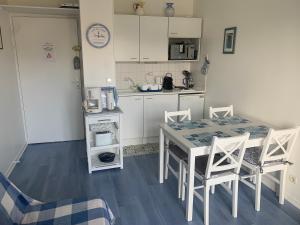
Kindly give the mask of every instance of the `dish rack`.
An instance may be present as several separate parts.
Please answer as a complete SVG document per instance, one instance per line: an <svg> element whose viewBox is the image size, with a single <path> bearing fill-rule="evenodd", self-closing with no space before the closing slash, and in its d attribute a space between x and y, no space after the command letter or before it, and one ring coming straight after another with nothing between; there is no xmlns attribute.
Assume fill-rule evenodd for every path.
<svg viewBox="0 0 300 225"><path fill-rule="evenodd" d="M123 148L120 142L120 119L121 113L117 111L118 112L106 112L95 114L85 114L86 139L88 166L89 173L96 171L115 168L119 168L123 169ZM98 155L105 152L110 152L115 154L115 159L111 162L103 162L99 160Z"/></svg>

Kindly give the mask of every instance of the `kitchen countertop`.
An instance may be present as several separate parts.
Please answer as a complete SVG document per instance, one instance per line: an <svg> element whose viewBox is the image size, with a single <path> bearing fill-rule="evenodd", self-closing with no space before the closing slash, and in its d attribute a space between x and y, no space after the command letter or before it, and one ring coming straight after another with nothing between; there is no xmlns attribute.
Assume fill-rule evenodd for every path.
<svg viewBox="0 0 300 225"><path fill-rule="evenodd" d="M172 90L163 90L159 92L142 92L137 90L127 89L118 89L118 95L119 97L126 96L134 96L141 95L139 96L154 95L158 95L183 94L205 94L205 91L198 90L192 89L187 90L177 89L176 88Z"/></svg>

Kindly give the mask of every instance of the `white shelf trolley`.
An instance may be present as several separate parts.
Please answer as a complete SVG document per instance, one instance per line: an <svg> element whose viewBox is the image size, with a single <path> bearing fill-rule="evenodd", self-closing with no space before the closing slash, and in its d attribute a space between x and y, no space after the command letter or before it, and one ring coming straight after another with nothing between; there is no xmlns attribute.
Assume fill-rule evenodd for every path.
<svg viewBox="0 0 300 225"><path fill-rule="evenodd" d="M123 147L121 143L120 132L121 111L118 107L113 111L109 111L105 110L101 113L92 114L90 113L85 113L86 144L87 150L88 167L89 173L96 171L115 168L119 168L123 169ZM106 132L111 132L112 136L112 142L108 145L96 145L96 132ZM115 153L115 158L113 162L107 163L99 161L98 155L105 152L110 152Z"/></svg>

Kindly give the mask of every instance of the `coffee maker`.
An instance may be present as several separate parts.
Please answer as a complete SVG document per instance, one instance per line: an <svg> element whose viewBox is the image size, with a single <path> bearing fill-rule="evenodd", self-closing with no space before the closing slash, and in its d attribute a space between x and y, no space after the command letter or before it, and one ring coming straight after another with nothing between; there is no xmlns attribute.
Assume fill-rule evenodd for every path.
<svg viewBox="0 0 300 225"><path fill-rule="evenodd" d="M189 89L194 87L194 82L193 84L192 76L191 72L190 72L186 70L185 69L182 73L185 77L183 80L183 84L185 88L185 89Z"/></svg>
<svg viewBox="0 0 300 225"><path fill-rule="evenodd" d="M98 113L102 112L102 108L101 93L101 88L95 87L90 87L85 89L85 100L83 104L84 107L86 112L91 113Z"/></svg>

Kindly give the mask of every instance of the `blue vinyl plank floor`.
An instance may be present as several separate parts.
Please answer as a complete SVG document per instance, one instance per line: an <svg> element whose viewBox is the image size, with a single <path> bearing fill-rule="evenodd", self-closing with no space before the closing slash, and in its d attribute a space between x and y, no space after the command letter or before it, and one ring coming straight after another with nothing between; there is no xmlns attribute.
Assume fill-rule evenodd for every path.
<svg viewBox="0 0 300 225"><path fill-rule="evenodd" d="M177 181L171 174L164 184L158 184L158 155L154 154L128 157L124 158L124 170L117 169L97 172L90 175L88 173L84 141L73 141L71 142L29 145L21 159L21 163L17 164L10 177L13 182L24 192L35 199L46 202L86 196L90 198L99 196L107 200L114 214L117 218L116 225L202 225L203 205L199 200L195 199L193 221L188 223L185 219L185 205L177 197ZM283 206L279 204L276 195L267 188L263 186L261 212L254 212L254 191L240 183L239 196L238 218L234 219L231 215L231 196L220 187L216 187L216 193L210 197L210 217L211 225L249 225L253 224L260 225L293 225L300 224L300 211L288 202Z"/></svg>

